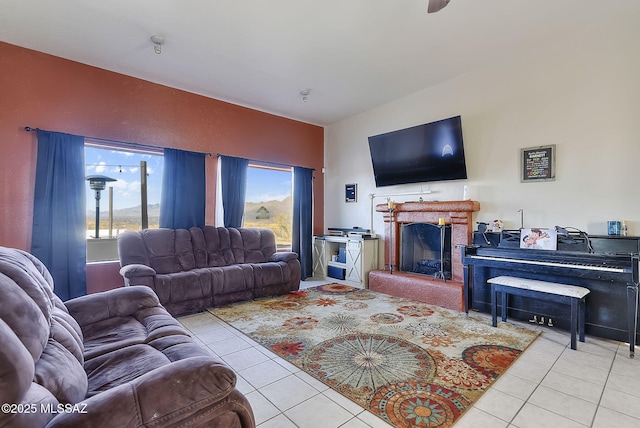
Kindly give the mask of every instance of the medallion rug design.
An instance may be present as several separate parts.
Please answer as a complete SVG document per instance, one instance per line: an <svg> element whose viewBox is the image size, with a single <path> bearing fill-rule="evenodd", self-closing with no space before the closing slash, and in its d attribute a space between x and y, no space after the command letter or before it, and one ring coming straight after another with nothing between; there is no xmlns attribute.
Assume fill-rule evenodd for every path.
<svg viewBox="0 0 640 428"><path fill-rule="evenodd" d="M478 315L462 313L410 300L334 283L299 291L282 296L239 303L209 311L275 353L396 427L450 427L518 357L540 333L504 323L493 329L490 319Z"/></svg>

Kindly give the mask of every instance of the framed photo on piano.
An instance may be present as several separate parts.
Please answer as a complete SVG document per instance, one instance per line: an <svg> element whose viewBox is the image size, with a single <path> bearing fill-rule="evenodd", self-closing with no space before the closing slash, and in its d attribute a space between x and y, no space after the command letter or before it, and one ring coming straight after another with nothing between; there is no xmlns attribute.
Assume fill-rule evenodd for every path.
<svg viewBox="0 0 640 428"><path fill-rule="evenodd" d="M530 229L521 229L520 234L520 248L527 249L557 250L557 231L552 229L536 228L532 228Z"/></svg>
<svg viewBox="0 0 640 428"><path fill-rule="evenodd" d="M521 160L520 164L521 172L521 182L551 181L555 181L555 156L556 144L552 145L542 146L521 149Z"/></svg>

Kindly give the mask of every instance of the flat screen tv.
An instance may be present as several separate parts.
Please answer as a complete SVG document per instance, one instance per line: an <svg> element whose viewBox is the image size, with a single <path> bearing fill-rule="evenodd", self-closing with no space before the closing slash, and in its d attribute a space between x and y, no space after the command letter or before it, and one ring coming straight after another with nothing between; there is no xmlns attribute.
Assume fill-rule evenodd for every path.
<svg viewBox="0 0 640 428"><path fill-rule="evenodd" d="M401 184L463 179L467 178L461 122L461 116L450 118L370 137L368 138L375 179L377 187Z"/></svg>

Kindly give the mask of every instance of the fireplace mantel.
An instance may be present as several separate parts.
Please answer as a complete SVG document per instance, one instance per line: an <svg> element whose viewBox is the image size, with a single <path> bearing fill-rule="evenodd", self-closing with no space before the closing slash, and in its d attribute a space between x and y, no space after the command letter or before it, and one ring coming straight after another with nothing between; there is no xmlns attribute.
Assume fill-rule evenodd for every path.
<svg viewBox="0 0 640 428"><path fill-rule="evenodd" d="M480 205L478 201L466 200L462 201L444 201L422 202L407 202L395 204L395 211L420 212L474 212L479 211ZM375 207L377 211L388 211L388 204L379 204Z"/></svg>
<svg viewBox="0 0 640 428"><path fill-rule="evenodd" d="M444 218L446 223L451 224L469 224L468 232L470 238L473 229L472 222L473 213L479 211L481 204L477 201L467 200L463 201L423 202L408 202L395 204L393 212L390 212L387 204L380 204L376 205L376 211L383 213L384 222L390 222L392 214L395 222L404 223L418 222L433 223L437 224L440 218Z"/></svg>
<svg viewBox="0 0 640 428"><path fill-rule="evenodd" d="M387 270L370 272L370 288L375 290L402 297L406 297L458 310L463 309L463 267L461 261L461 248L472 243L473 219L473 214L481 209L478 201L465 200L465 201L408 202L394 204L394 211L390 211L387 204L376 204L376 211L382 213L385 224L385 267L392 266L393 274ZM427 223L438 224L441 218L452 227L451 239L452 257L452 280L446 282L423 275L399 272L396 270L399 258L399 241L401 225L411 223Z"/></svg>

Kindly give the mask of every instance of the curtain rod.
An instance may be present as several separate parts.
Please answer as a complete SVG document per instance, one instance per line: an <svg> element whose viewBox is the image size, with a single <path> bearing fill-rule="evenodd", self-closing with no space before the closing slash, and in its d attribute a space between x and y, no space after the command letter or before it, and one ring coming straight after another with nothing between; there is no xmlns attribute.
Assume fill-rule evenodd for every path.
<svg viewBox="0 0 640 428"><path fill-rule="evenodd" d="M151 149L162 150L166 147L157 146L117 140L100 138L99 137L83 136L81 137L100 142L122 144L130 147L133 149ZM52 132L56 131L50 131L42 130L38 128L33 128L29 126L25 126L24 130L28 132L35 132L39 131ZM209 152L196 152L198 153L202 153L210 157L213 155Z"/></svg>
<svg viewBox="0 0 640 428"><path fill-rule="evenodd" d="M274 162L252 159L244 158L242 159L246 159L250 162L261 163L267 165L278 167L288 167L286 168L298 167L310 169L315 172L315 168L311 168L300 166L286 164ZM216 156L219 157L221 156L234 157L234 156L225 155L217 152Z"/></svg>

